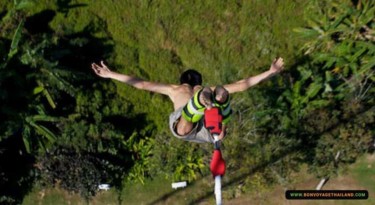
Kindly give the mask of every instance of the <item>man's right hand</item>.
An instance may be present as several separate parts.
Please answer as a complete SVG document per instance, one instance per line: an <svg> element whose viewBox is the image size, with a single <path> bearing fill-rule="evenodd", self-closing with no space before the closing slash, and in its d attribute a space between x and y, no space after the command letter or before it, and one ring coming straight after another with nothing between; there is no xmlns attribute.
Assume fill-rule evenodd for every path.
<svg viewBox="0 0 375 205"><path fill-rule="evenodd" d="M101 61L101 66L95 63L91 63L93 64L91 66L95 73L99 76L105 78L109 78L111 73L111 72L108 68L104 63L105 62Z"/></svg>

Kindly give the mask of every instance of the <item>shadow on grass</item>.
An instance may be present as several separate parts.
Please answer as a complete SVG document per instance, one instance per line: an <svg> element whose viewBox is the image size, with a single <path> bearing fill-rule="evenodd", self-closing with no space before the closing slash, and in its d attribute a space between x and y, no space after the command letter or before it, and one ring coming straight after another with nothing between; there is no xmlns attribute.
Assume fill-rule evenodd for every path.
<svg viewBox="0 0 375 205"><path fill-rule="evenodd" d="M268 166L282 159L290 154L300 151L303 147L297 146L292 148L291 148L277 155L272 157L271 159L259 164L251 169L247 172L239 174L233 177L229 182L222 184L222 188L228 187L243 180L245 178L251 175L264 169ZM213 191L209 191L204 194L198 198L195 199L188 204L196 204L201 202L207 198L213 196Z"/></svg>
<svg viewBox="0 0 375 205"><path fill-rule="evenodd" d="M272 157L271 159L264 162L256 166L255 166L248 171L244 173L236 174L229 182L225 183L222 184L222 188L228 187L243 180L245 178L251 175L264 169L271 164L272 164L293 153L301 151L304 148L301 146L296 146L284 151L279 154ZM212 189L203 193L197 198L190 200L189 204L197 204L204 201L206 199L212 197L214 197L214 193L213 191L214 187L212 187ZM148 204L151 205L166 202L167 199L183 191L183 189L178 189L164 195L150 203ZM193 186L198 183L202 180L208 176L203 176L203 177L189 184L191 185L188 186Z"/></svg>
<svg viewBox="0 0 375 205"><path fill-rule="evenodd" d="M22 137L20 133L16 133L16 134L0 141L0 204L20 204L22 201L24 196L31 190L34 179L32 175L33 165L35 161L35 157L27 153L23 145Z"/></svg>
<svg viewBox="0 0 375 205"><path fill-rule="evenodd" d="M347 120L336 123L331 126L326 128L324 131L316 133L305 133L298 136L296 140L300 140L300 143L294 145L284 150L277 154L273 155L270 159L263 162L253 167L246 172L239 173L231 177L230 181L222 184L222 188L228 187L240 182L245 178L263 170L274 163L275 163L291 154L297 153L301 153L304 157L305 163L312 164L314 158L309 157L309 155L314 154L314 148L317 144L320 137L326 133L330 132L343 126L347 126L347 124L352 123L358 118L360 118L365 115L369 115L375 111L375 107L370 107L369 109L365 110L351 117ZM188 204L198 204L211 197L214 197L213 186L212 189L201 194L196 198L190 200ZM166 202L168 198L178 194L184 190L182 189L178 190L175 190L162 196L158 199L148 204L157 204L161 203ZM203 177L191 183L190 185L193 186L202 180L207 176L203 176ZM307 142L306 139L310 139L310 142ZM233 173L237 173L234 170Z"/></svg>
<svg viewBox="0 0 375 205"><path fill-rule="evenodd" d="M78 3L74 4L70 3L73 1L71 0L57 0L57 7L58 5L57 11L61 12L65 14L65 18L66 17L69 11L70 10L75 8L84 7L88 5L89 4L82 3Z"/></svg>

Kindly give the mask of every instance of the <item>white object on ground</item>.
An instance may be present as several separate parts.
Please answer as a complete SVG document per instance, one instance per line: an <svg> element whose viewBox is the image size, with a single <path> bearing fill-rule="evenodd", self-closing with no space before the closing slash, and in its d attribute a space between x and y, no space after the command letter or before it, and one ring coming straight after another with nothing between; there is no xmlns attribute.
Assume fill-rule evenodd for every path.
<svg viewBox="0 0 375 205"><path fill-rule="evenodd" d="M215 176L215 191L216 203L217 205L221 205L222 204L221 191L221 176L219 175L220 176Z"/></svg>
<svg viewBox="0 0 375 205"><path fill-rule="evenodd" d="M110 185L108 184L101 184L98 186L99 190L105 190L106 191L110 189Z"/></svg>
<svg viewBox="0 0 375 205"><path fill-rule="evenodd" d="M187 182L185 181L181 182L178 182L172 183L172 188L177 189L178 188L182 188L187 186Z"/></svg>
<svg viewBox="0 0 375 205"><path fill-rule="evenodd" d="M324 184L326 183L327 179L328 178L325 178L321 179L321 180L318 185L317 184L316 190L321 190Z"/></svg>

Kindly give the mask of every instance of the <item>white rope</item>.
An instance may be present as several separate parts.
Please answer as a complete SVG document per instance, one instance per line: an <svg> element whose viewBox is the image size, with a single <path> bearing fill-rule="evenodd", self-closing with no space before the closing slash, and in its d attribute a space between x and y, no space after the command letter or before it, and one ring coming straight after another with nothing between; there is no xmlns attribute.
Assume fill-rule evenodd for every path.
<svg viewBox="0 0 375 205"><path fill-rule="evenodd" d="M221 188L221 176L219 175L220 176L215 176L215 187L214 191L216 200L216 204L218 205L222 205ZM218 137L219 136L215 134L214 136L214 140L215 142L219 141Z"/></svg>
<svg viewBox="0 0 375 205"><path fill-rule="evenodd" d="M215 176L215 190L216 204L218 205L222 205L221 189L221 176L219 175L220 176Z"/></svg>

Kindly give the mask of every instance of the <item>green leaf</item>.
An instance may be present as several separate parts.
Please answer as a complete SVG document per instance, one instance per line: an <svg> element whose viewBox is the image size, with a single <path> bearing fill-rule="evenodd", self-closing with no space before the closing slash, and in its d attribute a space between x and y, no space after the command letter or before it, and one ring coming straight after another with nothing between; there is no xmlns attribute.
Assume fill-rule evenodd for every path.
<svg viewBox="0 0 375 205"><path fill-rule="evenodd" d="M281 95L278 99L278 103L282 103L284 98L287 102L291 103L293 102L293 98L291 90L287 90L283 92L282 97Z"/></svg>
<svg viewBox="0 0 375 205"><path fill-rule="evenodd" d="M331 58L327 60L324 66L325 68L329 69L337 62L337 58L335 57L331 57Z"/></svg>
<svg viewBox="0 0 375 205"><path fill-rule="evenodd" d="M317 53L316 55L315 53L315 58L313 59L314 63L315 61L318 62L323 62L328 61L331 57L331 55L326 53Z"/></svg>
<svg viewBox="0 0 375 205"><path fill-rule="evenodd" d="M26 153L31 153L31 148L30 147L29 140L25 138L29 138L24 136L23 135L23 139L22 137L25 147L26 151L28 152Z"/></svg>
<svg viewBox="0 0 375 205"><path fill-rule="evenodd" d="M324 86L319 82L313 82L313 84L312 82L308 88L307 87L306 95L301 102L302 103L304 104L309 102L309 100L315 97L322 88Z"/></svg>
<svg viewBox="0 0 375 205"><path fill-rule="evenodd" d="M315 109L324 107L330 104L330 101L328 100L312 100L314 101L310 101L308 107L308 108L312 109L310 108L314 108Z"/></svg>
<svg viewBox="0 0 375 205"><path fill-rule="evenodd" d="M306 68L302 67L299 67L297 68L300 73L301 77L302 77L301 81L303 82L307 80L307 79L311 77L312 73L311 69Z"/></svg>
<svg viewBox="0 0 375 205"><path fill-rule="evenodd" d="M38 94L44 90L44 87L40 86L36 87L35 87L33 91L34 96L35 95Z"/></svg>
<svg viewBox="0 0 375 205"><path fill-rule="evenodd" d="M8 54L8 60L14 56L17 53L18 49L18 45L20 41L22 32L22 29L24 25L24 20L22 20L19 24L16 30L14 35L13 36L11 44L9 53Z"/></svg>
<svg viewBox="0 0 375 205"><path fill-rule="evenodd" d="M281 126L284 130L288 130L290 127L292 122L290 118L286 115L284 115L281 119Z"/></svg>
<svg viewBox="0 0 375 205"><path fill-rule="evenodd" d="M332 72L330 71L326 71L325 74L325 82L329 82L332 81L333 77L332 76Z"/></svg>
<svg viewBox="0 0 375 205"><path fill-rule="evenodd" d="M361 67L363 68L361 68L359 73L361 74L367 72L369 70L374 68L375 66L375 56L373 59L364 65Z"/></svg>
<svg viewBox="0 0 375 205"><path fill-rule="evenodd" d="M299 35L304 38L315 39L318 35L319 37L319 32L317 32L317 31L313 29L301 28L296 28L294 29L293 30L293 31L299 34L301 34Z"/></svg>
<svg viewBox="0 0 375 205"><path fill-rule="evenodd" d="M51 142L55 141L56 137L50 130L45 127L41 125L39 125L33 122L30 122L30 125L35 128L37 133L45 137Z"/></svg>
<svg viewBox="0 0 375 205"><path fill-rule="evenodd" d="M324 93L328 92L332 92L332 88L329 83L325 83L325 88Z"/></svg>
<svg viewBox="0 0 375 205"><path fill-rule="evenodd" d="M52 108L55 109L56 107L56 103L55 105L54 101L46 88L45 90L44 88L43 93L47 99L47 100Z"/></svg>
<svg viewBox="0 0 375 205"><path fill-rule="evenodd" d="M350 57L350 62L356 61L361 55L367 51L367 48L363 48L361 49L354 54L354 55Z"/></svg>
<svg viewBox="0 0 375 205"><path fill-rule="evenodd" d="M333 22L332 26L333 28L337 28L343 21L347 16L348 15L344 15L340 16L335 22Z"/></svg>
<svg viewBox="0 0 375 205"><path fill-rule="evenodd" d="M315 82L311 84L310 85L307 90L306 93L308 98L310 99L316 96L318 93L322 88L323 87L321 83Z"/></svg>
<svg viewBox="0 0 375 205"><path fill-rule="evenodd" d="M30 8L34 6L35 4L36 3L30 0L21 0L20 2L16 3L15 9L17 10L21 10Z"/></svg>
<svg viewBox="0 0 375 205"><path fill-rule="evenodd" d="M30 118L35 122L39 121L50 122L58 122L62 120L58 117L54 117L43 115L35 115Z"/></svg>
<svg viewBox="0 0 375 205"><path fill-rule="evenodd" d="M30 131L29 127L25 127L23 133L22 132L22 137L27 153L31 153L30 138Z"/></svg>
<svg viewBox="0 0 375 205"><path fill-rule="evenodd" d="M99 152L103 152L104 150L102 141L99 141L98 146L97 148Z"/></svg>
<svg viewBox="0 0 375 205"><path fill-rule="evenodd" d="M318 35L324 35L325 33L324 28L322 28L320 24L322 23L317 20L311 19L306 20L308 21L308 25L310 25L314 31L318 33ZM321 19L318 20L325 20L325 18Z"/></svg>
<svg viewBox="0 0 375 205"><path fill-rule="evenodd" d="M302 85L301 81L297 81L293 86L293 96L295 97L300 96L301 83Z"/></svg>

